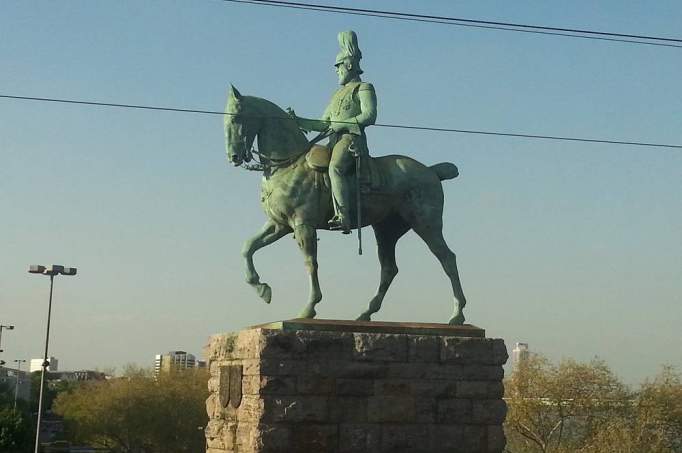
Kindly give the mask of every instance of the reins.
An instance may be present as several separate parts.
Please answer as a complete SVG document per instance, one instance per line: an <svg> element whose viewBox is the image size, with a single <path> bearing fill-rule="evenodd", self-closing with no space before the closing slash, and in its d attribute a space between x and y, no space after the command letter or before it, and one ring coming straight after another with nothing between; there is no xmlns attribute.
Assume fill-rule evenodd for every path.
<svg viewBox="0 0 682 453"><path fill-rule="evenodd" d="M300 157L308 152L312 146L325 138L329 137L334 132L330 129L320 132L316 137L312 139L302 151L284 159L277 159L269 157L257 150L252 146L246 153L244 161L248 163L243 164L242 168L251 171L271 172L275 170L287 167L291 165L299 159ZM252 160L255 164L249 164Z"/></svg>

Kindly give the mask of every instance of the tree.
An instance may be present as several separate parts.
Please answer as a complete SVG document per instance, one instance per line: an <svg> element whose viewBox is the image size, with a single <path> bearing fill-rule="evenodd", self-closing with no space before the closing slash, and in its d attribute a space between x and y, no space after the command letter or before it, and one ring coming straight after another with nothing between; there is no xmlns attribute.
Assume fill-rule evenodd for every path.
<svg viewBox="0 0 682 453"><path fill-rule="evenodd" d="M64 418L68 436L74 441L112 448L113 451L125 453L193 453L204 450L205 443L202 429L208 421L205 409L205 401L208 395L206 370L192 370L163 373L156 379L139 370L128 370L128 376L90 383L60 394L55 401L54 411Z"/></svg>
<svg viewBox="0 0 682 453"><path fill-rule="evenodd" d="M13 453L22 453L30 451L32 444L32 423L28 406L25 401L19 400L16 409L14 407L14 391L4 384L0 384L0 452Z"/></svg>
<svg viewBox="0 0 682 453"><path fill-rule="evenodd" d="M509 408L506 424L509 452L540 452L544 453L568 451L576 452L614 417L621 416L628 406L629 396L625 388L604 362L596 359L588 363L579 363L573 360L566 360L555 366L542 356L533 355L519 365L504 386Z"/></svg>
<svg viewBox="0 0 682 453"><path fill-rule="evenodd" d="M634 396L632 403L629 407L626 416L614 418L598 432L581 453L637 453L641 452L656 453L682 453L682 380L680 374L671 367L663 367L662 371L656 376L654 380L645 382Z"/></svg>

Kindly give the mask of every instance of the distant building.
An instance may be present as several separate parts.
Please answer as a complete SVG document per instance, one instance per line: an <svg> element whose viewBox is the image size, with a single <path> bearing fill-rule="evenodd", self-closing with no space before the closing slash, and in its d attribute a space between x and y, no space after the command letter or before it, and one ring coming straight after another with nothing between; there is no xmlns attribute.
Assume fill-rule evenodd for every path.
<svg viewBox="0 0 682 453"><path fill-rule="evenodd" d="M530 353L529 350L528 343L516 343L514 348L512 351L512 364L515 369L524 361L528 358Z"/></svg>
<svg viewBox="0 0 682 453"><path fill-rule="evenodd" d="M194 368L204 368L207 364L202 361L198 361L194 355L183 351L171 351L166 354L157 354L155 357L154 372L155 376L162 372L169 372L175 370Z"/></svg>
<svg viewBox="0 0 682 453"><path fill-rule="evenodd" d="M42 369L43 359L41 358L39 359L31 359L30 361L29 372L41 371ZM54 357L49 357L48 359L49 365L46 371L54 372L58 371L58 359Z"/></svg>
<svg viewBox="0 0 682 453"><path fill-rule="evenodd" d="M101 372L90 370L77 370L75 371L61 371L50 373L50 380L55 380L73 382L83 381L100 380L106 380L106 374Z"/></svg>
<svg viewBox="0 0 682 453"><path fill-rule="evenodd" d="M18 400L19 399L27 401L30 399L31 385L30 373L10 368L0 367L0 384L5 384L11 393L16 395Z"/></svg>

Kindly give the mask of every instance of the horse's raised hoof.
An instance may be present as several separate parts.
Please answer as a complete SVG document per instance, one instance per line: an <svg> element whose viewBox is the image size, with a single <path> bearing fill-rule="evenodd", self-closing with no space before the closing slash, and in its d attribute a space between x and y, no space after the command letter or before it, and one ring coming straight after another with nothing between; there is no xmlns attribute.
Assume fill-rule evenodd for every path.
<svg viewBox="0 0 682 453"><path fill-rule="evenodd" d="M358 318L357 316L356 321L371 321L371 314L367 313L362 313Z"/></svg>
<svg viewBox="0 0 682 453"><path fill-rule="evenodd" d="M315 309L311 306L307 306L298 316L298 318L311 319L315 317L316 313Z"/></svg>
<svg viewBox="0 0 682 453"><path fill-rule="evenodd" d="M464 314L460 313L451 318L448 323L450 325L463 325L465 320Z"/></svg>
<svg viewBox="0 0 682 453"><path fill-rule="evenodd" d="M258 284L256 289L257 293L266 304L270 304L272 296L272 291L270 286L266 283L262 283Z"/></svg>

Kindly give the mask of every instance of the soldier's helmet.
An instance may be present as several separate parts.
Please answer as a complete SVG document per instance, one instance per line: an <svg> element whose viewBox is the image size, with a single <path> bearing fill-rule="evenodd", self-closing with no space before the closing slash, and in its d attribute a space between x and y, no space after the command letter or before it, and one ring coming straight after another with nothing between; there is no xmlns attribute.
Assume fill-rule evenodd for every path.
<svg viewBox="0 0 682 453"><path fill-rule="evenodd" d="M353 31L343 31L338 34L338 39L340 50L336 57L335 66L337 66L347 61L352 62L359 74L364 73L360 67L360 61L362 57L362 53L358 45L357 34Z"/></svg>

